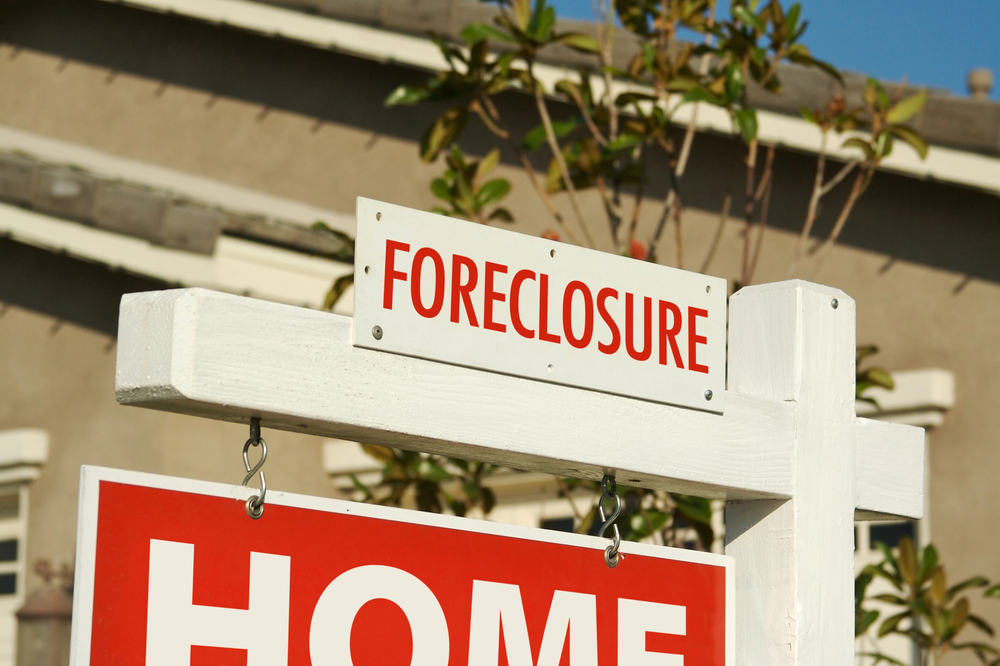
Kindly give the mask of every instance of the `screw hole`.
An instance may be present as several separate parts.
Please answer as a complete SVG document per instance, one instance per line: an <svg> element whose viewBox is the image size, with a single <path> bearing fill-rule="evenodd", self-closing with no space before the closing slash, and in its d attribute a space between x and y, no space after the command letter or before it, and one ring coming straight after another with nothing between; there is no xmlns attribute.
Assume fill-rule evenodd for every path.
<svg viewBox="0 0 1000 666"><path fill-rule="evenodd" d="M371 269L370 266L366 266L364 269L365 274L369 274Z"/></svg>
<svg viewBox="0 0 1000 666"><path fill-rule="evenodd" d="M556 253L555 249L551 249L553 250L550 250L550 257L554 258L556 254Z"/></svg>
<svg viewBox="0 0 1000 666"><path fill-rule="evenodd" d="M378 212L376 214L376 220L380 220L381 218L381 214L382 213Z"/></svg>
<svg viewBox="0 0 1000 666"><path fill-rule="evenodd" d="M553 366L554 365L550 364L547 367L548 372L552 373L551 372L553 371Z"/></svg>
<svg viewBox="0 0 1000 666"><path fill-rule="evenodd" d="M706 287L706 293L710 293L711 291L711 286L709 285L707 286Z"/></svg>

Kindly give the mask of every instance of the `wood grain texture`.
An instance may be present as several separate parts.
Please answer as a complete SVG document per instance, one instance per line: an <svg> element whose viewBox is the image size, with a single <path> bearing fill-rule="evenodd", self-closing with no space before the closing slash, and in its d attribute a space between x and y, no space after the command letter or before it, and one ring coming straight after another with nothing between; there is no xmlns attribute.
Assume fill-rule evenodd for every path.
<svg viewBox="0 0 1000 666"><path fill-rule="evenodd" d="M260 415L264 426L469 458L537 471L597 479L613 470L621 482L721 498L789 497L792 491L793 404L730 395L724 415L712 414L358 348L351 345L352 321L346 317L197 289L127 295L123 300L118 355L117 394L119 402L237 422Z"/></svg>
<svg viewBox="0 0 1000 666"><path fill-rule="evenodd" d="M738 392L795 405L795 497L785 502L727 502L727 553L737 559L737 664L825 664L850 666L854 659L853 522L855 507L855 441L854 388L855 302L840 291L796 280L743 289L730 299L730 383Z"/></svg>

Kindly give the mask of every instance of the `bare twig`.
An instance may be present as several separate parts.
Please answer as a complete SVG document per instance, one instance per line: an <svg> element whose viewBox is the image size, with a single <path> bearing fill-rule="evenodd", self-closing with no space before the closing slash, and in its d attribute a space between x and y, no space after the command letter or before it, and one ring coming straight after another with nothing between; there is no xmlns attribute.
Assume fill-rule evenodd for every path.
<svg viewBox="0 0 1000 666"><path fill-rule="evenodd" d="M853 168L859 165L862 161L854 159L847 162L837 175L833 178L825 185L821 189L820 195L825 196L829 191L843 180Z"/></svg>
<svg viewBox="0 0 1000 666"><path fill-rule="evenodd" d="M644 189L644 180L640 179L637 185L631 220L630 223L628 239L630 249L633 240L634 240L643 201ZM643 159L642 154L639 159Z"/></svg>
<svg viewBox="0 0 1000 666"><path fill-rule="evenodd" d="M571 82L569 82L567 87L583 118L585 123L596 141L602 146L606 146L608 142L594 122L592 117L587 109L576 85Z"/></svg>
<svg viewBox="0 0 1000 666"><path fill-rule="evenodd" d="M675 226L675 260L677 269L683 269L683 262L684 250L681 213L681 198L679 193L676 193L673 209Z"/></svg>
<svg viewBox="0 0 1000 666"><path fill-rule="evenodd" d="M498 136L505 140L517 157L530 181L548 211L569 240L575 244L580 244L579 238L566 223L561 213L559 212L525 152L500 122L499 114L489 97L483 96L480 104L474 102L472 106L487 127Z"/></svg>
<svg viewBox="0 0 1000 666"><path fill-rule="evenodd" d="M757 140L753 139L749 143L746 161L746 180L744 214L744 239L741 263L740 280L741 287L747 284L749 267L752 219L755 205L755 189L754 185L756 166Z"/></svg>
<svg viewBox="0 0 1000 666"><path fill-rule="evenodd" d="M583 232L588 247L594 248L595 244L589 230L579 202L576 190L571 178L568 166L560 149L543 96L541 85L536 81L534 85L534 96L538 112L544 128L548 144L564 181L571 205Z"/></svg>
<svg viewBox="0 0 1000 666"><path fill-rule="evenodd" d="M708 253L703 262L699 272L706 273L713 258L719 246L724 230L725 224L727 220L731 204L732 196L727 193L724 197L722 209L717 229Z"/></svg>
<svg viewBox="0 0 1000 666"><path fill-rule="evenodd" d="M769 178L764 191L760 211L758 225L758 236L753 255L749 271L748 284L752 281L758 262L761 253L767 221L771 196L773 185L773 178Z"/></svg>
<svg viewBox="0 0 1000 666"><path fill-rule="evenodd" d="M832 247L836 242L862 190L862 186L870 172L875 169L871 162L866 162L859 170L849 195L833 228L830 235L819 250L816 262L810 274L809 279L813 279L822 266Z"/></svg>

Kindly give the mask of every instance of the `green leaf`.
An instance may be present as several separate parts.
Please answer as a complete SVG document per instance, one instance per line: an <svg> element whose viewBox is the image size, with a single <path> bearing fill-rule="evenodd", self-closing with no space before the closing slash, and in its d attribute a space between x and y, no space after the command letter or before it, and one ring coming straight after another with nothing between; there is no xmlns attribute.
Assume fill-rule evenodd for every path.
<svg viewBox="0 0 1000 666"><path fill-rule="evenodd" d="M585 53L600 53L600 46L596 39L590 36L579 33L565 33L556 37L553 41L560 43L573 49Z"/></svg>
<svg viewBox="0 0 1000 666"><path fill-rule="evenodd" d="M734 63L728 68L726 78L726 93L727 99L731 102L738 100L745 87L745 82L742 69Z"/></svg>
<svg viewBox="0 0 1000 666"><path fill-rule="evenodd" d="M801 106L801 113L802 117L812 124L819 125L819 122L816 117L814 113L806 106Z"/></svg>
<svg viewBox="0 0 1000 666"><path fill-rule="evenodd" d="M608 152L614 153L631 148L642 142L642 137L628 133L622 133L605 147Z"/></svg>
<svg viewBox="0 0 1000 666"><path fill-rule="evenodd" d="M903 536L898 543L898 560L900 575L906 583L912 586L916 580L917 568L917 555L915 547L912 540L909 536Z"/></svg>
<svg viewBox="0 0 1000 666"><path fill-rule="evenodd" d="M506 208L498 207L486 218L489 220L497 220L509 223L515 221L512 215Z"/></svg>
<svg viewBox="0 0 1000 666"><path fill-rule="evenodd" d="M522 146L525 150L530 151L535 150L547 141L547 137L544 125L540 124L525 134L522 140ZM557 138L561 138L567 135L583 124L582 118L576 117L568 120L558 121L552 121L552 129Z"/></svg>
<svg viewBox="0 0 1000 666"><path fill-rule="evenodd" d="M447 181L441 178L435 178L431 184L431 191L436 197L450 203L453 198Z"/></svg>
<svg viewBox="0 0 1000 666"><path fill-rule="evenodd" d="M737 127L745 142L748 144L756 138L758 130L756 112L752 109L740 109L733 112L733 117Z"/></svg>
<svg viewBox="0 0 1000 666"><path fill-rule="evenodd" d="M444 148L456 140L466 124L469 111L464 107L452 107L443 113L428 130L422 138L420 154L422 160L426 162L433 162Z"/></svg>
<svg viewBox="0 0 1000 666"><path fill-rule="evenodd" d="M860 614L856 619L856 636L859 636L867 632L868 629L878 620L880 613L876 610L868 610Z"/></svg>
<svg viewBox="0 0 1000 666"><path fill-rule="evenodd" d="M324 299L323 310L330 311L336 304L346 291L354 282L354 276L352 272L339 278L334 282Z"/></svg>
<svg viewBox="0 0 1000 666"><path fill-rule="evenodd" d="M908 610L886 619L881 625L878 632L878 638L881 638L890 633L892 633L897 630L899 623L910 616L910 611Z"/></svg>
<svg viewBox="0 0 1000 666"><path fill-rule="evenodd" d="M545 6L542 2L536 9L533 17L534 29L531 34L537 42L544 43L549 41L556 18L555 8L550 6Z"/></svg>
<svg viewBox="0 0 1000 666"><path fill-rule="evenodd" d="M905 126L899 125L890 125L887 130L893 135L912 147L922 159L926 159L929 150L929 146L920 134L913 130Z"/></svg>
<svg viewBox="0 0 1000 666"><path fill-rule="evenodd" d="M890 375L885 371L879 368L870 368L864 372L864 379L872 385L882 387L891 390L895 387L894 381Z"/></svg>
<svg viewBox="0 0 1000 666"><path fill-rule="evenodd" d="M988 579L982 576L975 576L949 587L943 597L944 601L949 602L956 596L963 591L972 587L986 587L989 583Z"/></svg>
<svg viewBox="0 0 1000 666"><path fill-rule="evenodd" d="M922 551L922 555L917 580L918 587L924 583L932 573L938 564L939 558L936 548L929 543ZM881 385L891 390L894 389L894 383L889 376L889 381L893 384L889 386Z"/></svg>
<svg viewBox="0 0 1000 666"><path fill-rule="evenodd" d="M390 107L401 104L412 105L426 98L428 93L427 90L421 87L413 86L401 85L388 95L384 101L384 107Z"/></svg>
<svg viewBox="0 0 1000 666"><path fill-rule="evenodd" d="M927 91L922 91L917 94L902 100L890 108L886 117L886 121L891 124L897 124L906 122L918 114L926 103L927 95Z"/></svg>
<svg viewBox="0 0 1000 666"><path fill-rule="evenodd" d="M482 178L496 167L500 159L500 152L498 148L493 148L480 162L477 169L477 177Z"/></svg>
<svg viewBox="0 0 1000 666"><path fill-rule="evenodd" d="M718 106L724 106L722 99L714 95L703 87L699 86L690 90L684 95L683 100L686 102L706 102Z"/></svg>
<svg viewBox="0 0 1000 666"><path fill-rule="evenodd" d="M488 39L492 39L508 43L517 44L517 39L505 32L488 25L480 22L475 22L464 27L459 35L468 43L473 43Z"/></svg>
<svg viewBox="0 0 1000 666"><path fill-rule="evenodd" d="M992 637L995 633L992 626L980 617L972 614L968 615L968 621L985 633Z"/></svg>
<svg viewBox="0 0 1000 666"><path fill-rule="evenodd" d="M523 32L527 30L531 16L531 0L511 0L515 23L519 29Z"/></svg>
<svg viewBox="0 0 1000 666"><path fill-rule="evenodd" d="M862 656L873 658L872 666L876 666L883 661L894 666L912 666L912 664L905 663L893 657L881 653L873 652L871 653L862 653Z"/></svg>
<svg viewBox="0 0 1000 666"><path fill-rule="evenodd" d="M990 588L984 593L984 597L993 598L1000 598L1000 583Z"/></svg>
<svg viewBox="0 0 1000 666"><path fill-rule="evenodd" d="M745 7L741 5L734 5L731 10L732 16L740 21L744 24L751 27L761 33L766 33L766 27L759 18Z"/></svg>
<svg viewBox="0 0 1000 666"><path fill-rule="evenodd" d="M511 188L510 182L502 178L488 181L480 188L475 197L475 208L478 210L485 206L498 202L507 195Z"/></svg>
<svg viewBox="0 0 1000 666"><path fill-rule="evenodd" d="M853 137L846 140L842 145L843 148L852 147L858 148L864 153L866 158L870 160L874 158L875 154L874 151L869 142L857 137Z"/></svg>
<svg viewBox="0 0 1000 666"><path fill-rule="evenodd" d="M416 471L424 479L433 482L437 482L451 480L453 477L449 472L432 458L428 457L423 459L419 464Z"/></svg>

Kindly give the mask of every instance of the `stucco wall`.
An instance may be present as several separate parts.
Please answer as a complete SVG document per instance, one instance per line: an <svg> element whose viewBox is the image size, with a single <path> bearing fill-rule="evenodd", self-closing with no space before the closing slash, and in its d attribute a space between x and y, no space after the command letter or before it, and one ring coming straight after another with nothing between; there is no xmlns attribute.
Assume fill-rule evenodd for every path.
<svg viewBox="0 0 1000 666"><path fill-rule="evenodd" d="M0 123L349 213L358 194L424 209L434 204L426 184L440 168L419 163L415 144L433 114L427 109L382 109L381 100L397 84L422 78L418 73L261 37L97 2L47 3L63 13L20 7L0 22ZM958 404L931 438L931 531L952 581L977 572L1000 580L1000 531L995 509L1000 503L1000 266L1000 200L995 195L880 173L849 223L841 245L814 279L843 289L858 301L858 339L883 348L875 362L891 370L942 367L957 375ZM33 492L31 557L71 558L78 465L87 462L228 481L240 478L239 451L246 431L236 426L118 407L113 400L114 352L110 334L67 323L53 332L56 314L41 298L10 308L0 322L0 427L45 427L52 435L52 456ZM723 137L699 136L685 187L685 201L695 207L684 215L685 267L700 267L717 222L722 196L733 193L733 212L741 210L742 174L738 144ZM782 280L805 209L814 160L809 155L778 151L771 221L756 281ZM306 437L274 433L268 471L274 486L304 493L330 492L319 466L319 443ZM507 204L519 218L517 229L534 235L555 227L507 154L500 171L516 185ZM710 273L733 279L738 273L742 224L730 220ZM502 102L518 128L534 123L526 101L513 95ZM595 197L586 195L587 213L601 248L611 247ZM465 149L481 154L490 143L484 132L472 125ZM648 236L660 209L656 200L644 207L640 236ZM650 196L662 198L664 166L653 160ZM816 229L823 234L835 218L837 197L831 195ZM1000 626L1000 602L973 602L995 624ZM665 263L673 262L674 246L669 239L659 252Z"/></svg>

